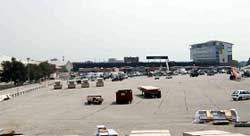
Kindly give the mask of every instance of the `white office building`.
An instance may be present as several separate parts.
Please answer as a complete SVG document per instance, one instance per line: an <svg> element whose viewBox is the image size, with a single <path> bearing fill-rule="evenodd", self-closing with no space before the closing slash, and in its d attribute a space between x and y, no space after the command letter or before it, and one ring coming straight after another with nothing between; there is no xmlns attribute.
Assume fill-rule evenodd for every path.
<svg viewBox="0 0 250 136"><path fill-rule="evenodd" d="M190 52L191 58L194 62L203 63L208 63L225 64L231 64L232 62L232 48L233 44L231 43L220 41L208 41L208 42L197 44L195 44L191 45Z"/></svg>

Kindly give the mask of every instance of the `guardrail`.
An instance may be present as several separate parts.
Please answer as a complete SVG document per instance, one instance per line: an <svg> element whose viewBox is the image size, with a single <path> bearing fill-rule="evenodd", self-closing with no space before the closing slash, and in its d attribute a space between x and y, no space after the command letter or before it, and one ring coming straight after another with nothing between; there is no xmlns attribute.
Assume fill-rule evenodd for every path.
<svg viewBox="0 0 250 136"><path fill-rule="evenodd" d="M45 82L40 85L28 88L24 88L20 90L18 89L21 89L17 87L17 89L12 91L12 92L4 94L1 95L3 95L7 96L6 97L11 99L12 98L13 98L23 95L27 93L36 91L40 89L48 87L54 85L54 82L48 83Z"/></svg>

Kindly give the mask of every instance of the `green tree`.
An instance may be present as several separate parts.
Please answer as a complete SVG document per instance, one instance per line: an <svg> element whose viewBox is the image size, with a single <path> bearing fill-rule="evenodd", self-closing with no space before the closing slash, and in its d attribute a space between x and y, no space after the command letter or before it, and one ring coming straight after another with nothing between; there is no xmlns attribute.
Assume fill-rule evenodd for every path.
<svg viewBox="0 0 250 136"><path fill-rule="evenodd" d="M23 84L27 79L27 72L26 68L23 63L22 63L18 61L14 58L12 58L11 62L7 61L5 61L2 63L3 69L3 71L1 75L3 83L4 82L8 82L13 81L15 85L19 84Z"/></svg>
<svg viewBox="0 0 250 136"><path fill-rule="evenodd" d="M48 78L50 75L51 74L55 72L56 70L56 69L55 65L50 64L47 62L43 62L39 64L39 66L41 70L42 76L46 78Z"/></svg>
<svg viewBox="0 0 250 136"><path fill-rule="evenodd" d="M28 64L26 67L27 70L29 70L29 77L31 81L37 81L42 78L43 74L42 76L42 71L40 67L38 65L34 64Z"/></svg>
<svg viewBox="0 0 250 136"><path fill-rule="evenodd" d="M237 60L233 60L232 62L232 66L235 67L239 67L239 62Z"/></svg>
<svg viewBox="0 0 250 136"><path fill-rule="evenodd" d="M247 65L250 65L250 57L247 63Z"/></svg>

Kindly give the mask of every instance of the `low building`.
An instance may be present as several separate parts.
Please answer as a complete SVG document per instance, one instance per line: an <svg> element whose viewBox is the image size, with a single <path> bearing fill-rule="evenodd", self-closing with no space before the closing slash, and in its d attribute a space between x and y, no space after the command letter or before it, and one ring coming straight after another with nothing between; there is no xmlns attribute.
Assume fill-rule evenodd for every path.
<svg viewBox="0 0 250 136"><path fill-rule="evenodd" d="M124 57L124 63L139 63L139 57Z"/></svg>
<svg viewBox="0 0 250 136"><path fill-rule="evenodd" d="M232 48L233 44L231 43L220 41L208 41L208 42L197 44L195 44L191 45L190 51L191 59L196 63L210 63L226 65L231 65L232 63Z"/></svg>
<svg viewBox="0 0 250 136"><path fill-rule="evenodd" d="M108 61L108 63L120 63L124 61L122 60L118 60L115 58L109 58Z"/></svg>
<svg viewBox="0 0 250 136"><path fill-rule="evenodd" d="M56 69L59 71L63 69L64 66L69 73L73 68L73 64L69 61L61 61L57 59L52 59L47 62L49 63L56 66Z"/></svg>

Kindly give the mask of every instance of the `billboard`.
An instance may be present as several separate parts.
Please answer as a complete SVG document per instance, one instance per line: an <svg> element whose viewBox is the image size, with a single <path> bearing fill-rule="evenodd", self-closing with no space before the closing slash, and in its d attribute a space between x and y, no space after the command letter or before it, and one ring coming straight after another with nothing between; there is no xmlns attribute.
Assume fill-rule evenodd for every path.
<svg viewBox="0 0 250 136"><path fill-rule="evenodd" d="M146 59L168 59L168 56L147 56Z"/></svg>

